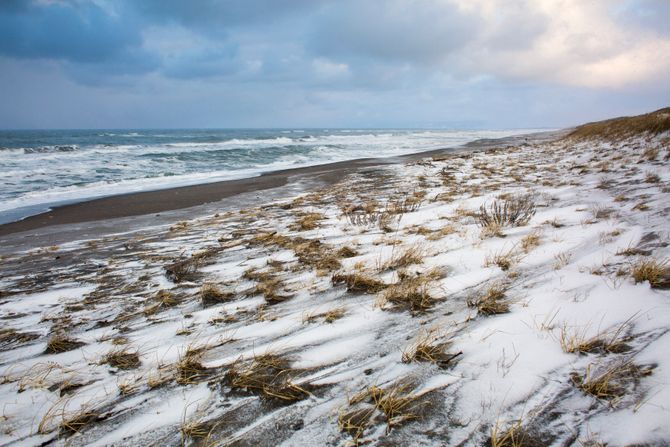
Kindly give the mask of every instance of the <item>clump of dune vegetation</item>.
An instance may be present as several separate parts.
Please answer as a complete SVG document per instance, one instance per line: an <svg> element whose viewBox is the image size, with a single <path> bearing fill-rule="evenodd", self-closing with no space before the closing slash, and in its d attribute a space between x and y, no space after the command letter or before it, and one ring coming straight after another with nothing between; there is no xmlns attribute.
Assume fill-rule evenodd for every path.
<svg viewBox="0 0 670 447"><path fill-rule="evenodd" d="M643 259L633 264L630 271L632 276L636 283L648 281L652 288L662 289L666 289L670 288L670 266L668 260L659 260L651 258L649 259Z"/></svg>

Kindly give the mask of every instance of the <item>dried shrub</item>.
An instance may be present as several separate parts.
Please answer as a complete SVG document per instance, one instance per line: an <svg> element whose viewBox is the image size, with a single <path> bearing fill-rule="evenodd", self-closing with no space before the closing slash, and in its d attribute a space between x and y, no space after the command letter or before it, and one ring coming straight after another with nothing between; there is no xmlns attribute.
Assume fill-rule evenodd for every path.
<svg viewBox="0 0 670 447"><path fill-rule="evenodd" d="M503 200L494 200L489 207L482 205L477 216L478 224L482 227L496 226L500 227L511 226L522 226L527 224L536 212L536 206L532 195L524 195L522 196L516 196Z"/></svg>

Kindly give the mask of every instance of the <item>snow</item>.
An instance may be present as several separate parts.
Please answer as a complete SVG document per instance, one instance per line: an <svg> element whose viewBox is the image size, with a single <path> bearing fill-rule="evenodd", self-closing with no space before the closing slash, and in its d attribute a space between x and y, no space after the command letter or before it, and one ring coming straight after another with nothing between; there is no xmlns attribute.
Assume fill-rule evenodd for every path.
<svg viewBox="0 0 670 447"><path fill-rule="evenodd" d="M136 249L115 249L107 259L83 241L56 248L73 254L72 263L32 272L31 265L48 265L49 250L12 254L3 260L1 287L9 293L0 300L2 326L31 336L0 344L0 394L3 403L1 445L134 445L151 442L166 445L193 444L178 431L184 422L218 421L217 443L238 440L260 445L345 445L352 437L338 429L337 414L353 407L348 398L374 385L383 389L410 382L412 395L440 408L387 431L381 416L362 436L373 444L426 445L484 444L494 426L505 427L519 419L531 434L549 444L579 446L591 437L612 446L670 443L670 292L631 279L629 268L641 258L668 259L670 173L663 152L655 161L640 157L644 147L667 145L667 135L616 143L559 141L407 164L379 166L376 173L355 172L333 186L237 213L196 217L184 229L148 228L95 241L96 247L120 247L131 239ZM381 306L377 294L354 293L330 282L333 272L301 262L294 246L254 242L255 235L270 231L299 242L318 239L331 253L347 245L359 254L340 260L342 273L360 272L388 283L436 269L443 274L426 285L435 303L424 312ZM232 389L226 375L235 362L247 362L266 354L280 355L289 360L294 382L311 390L309 397L291 405L259 405L265 397ZM622 399L609 401L585 394L570 377L594 365L608 365L624 359L653 369L629 384ZM504 237L483 237L473 213L503 194L519 195L531 192L538 210L527 224L502 228ZM355 227L343 214L342 205L377 200L380 204L425 191L419 210L405 213L387 232L375 225ZM630 348L627 352L568 353L562 350L561 337L577 333L585 339L620 330ZM425 333L460 355L445 368L430 362L403 362L403 353ZM218 239L239 242L200 261L197 276L177 284L165 277L163 265L219 245ZM494 284L504 284L509 313L486 316L467 304ZM198 383L180 384L174 381L176 364L190 350L198 350L209 375ZM254 290L257 281L241 278L251 267L278 281L271 290L291 297L275 305ZM104 363L104 355L120 348L139 353L140 367L124 371ZM73 435L58 429L60 422L82 410L93 410L102 416ZM380 267L409 247L418 247L424 256L422 263L383 272ZM46 341L55 333L63 333L85 344L64 353L45 353ZM231 300L204 307L198 289L207 281L234 295ZM302 212L321 212L325 217L314 230L298 231L290 227ZM487 261L493 254L514 253L509 271ZM170 290L177 302L151 309L161 289ZM523 249L522 240L531 233L539 235L539 246ZM608 216L594 217L594 206L612 208ZM450 224L454 233L434 238L430 236ZM644 182L650 170L661 176L658 183ZM150 378L168 377L167 383L151 387ZM641 200L650 205L647 211L633 209ZM642 252L626 257L621 251L635 248ZM273 433L273 439L256 438L254 433ZM443 183L442 168L455 175ZM324 316L330 311L337 311L329 323ZM288 430L300 418L304 426ZM603 175L612 183L601 189ZM601 172L604 160L610 164L608 172ZM572 167L588 166L586 174ZM439 198L450 191L448 202Z"/></svg>

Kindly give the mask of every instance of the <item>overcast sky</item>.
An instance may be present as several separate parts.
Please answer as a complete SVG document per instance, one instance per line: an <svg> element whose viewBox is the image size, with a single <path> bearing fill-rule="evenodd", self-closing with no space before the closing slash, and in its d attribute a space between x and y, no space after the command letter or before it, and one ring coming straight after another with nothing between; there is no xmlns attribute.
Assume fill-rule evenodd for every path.
<svg viewBox="0 0 670 447"><path fill-rule="evenodd" d="M670 105L670 0L125 0L0 0L0 128L295 127L410 127L499 128L560 127L613 116L637 114Z"/></svg>

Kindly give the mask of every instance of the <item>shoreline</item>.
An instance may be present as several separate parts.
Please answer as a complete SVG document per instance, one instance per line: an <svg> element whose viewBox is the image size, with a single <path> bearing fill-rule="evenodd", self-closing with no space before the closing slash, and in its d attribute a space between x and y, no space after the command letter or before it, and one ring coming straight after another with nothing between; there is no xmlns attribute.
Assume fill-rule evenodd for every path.
<svg viewBox="0 0 670 447"><path fill-rule="evenodd" d="M0 224L0 237L43 229L49 227L140 216L180 210L218 202L242 194L269 190L286 186L296 178L305 178L325 184L331 184L342 176L362 168L400 163L431 156L448 154L466 150L476 151L496 146L508 146L521 144L531 141L548 140L556 138L563 134L564 130L533 133L507 137L499 139L483 139L470 142L463 145L390 157L353 159L345 161L268 172L255 177L184 186L148 191L114 195L57 206L45 212L29 216L20 220Z"/></svg>

